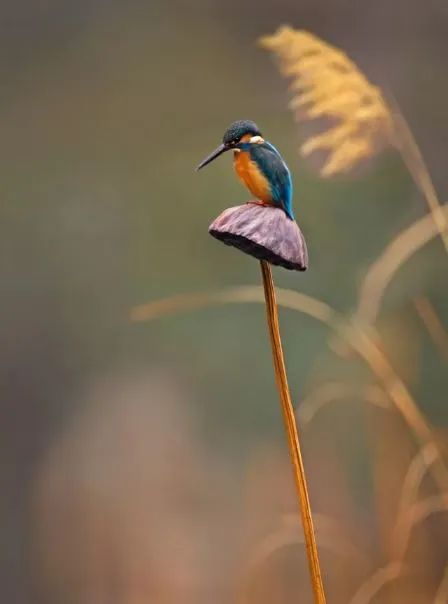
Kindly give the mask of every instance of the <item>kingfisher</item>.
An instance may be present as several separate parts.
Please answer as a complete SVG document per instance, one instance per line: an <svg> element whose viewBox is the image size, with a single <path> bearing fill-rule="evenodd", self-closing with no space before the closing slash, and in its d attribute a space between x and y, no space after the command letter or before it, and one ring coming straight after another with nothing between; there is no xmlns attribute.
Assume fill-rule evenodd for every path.
<svg viewBox="0 0 448 604"><path fill-rule="evenodd" d="M257 199L257 203L264 205L270 205L281 208L289 219L294 220L294 216L292 208L292 197L293 189L290 171L279 152L271 143L264 139L257 125L252 120L239 120L231 124L224 134L221 144L197 166L197 170L201 169L225 152L232 150L234 155L233 161L235 172L242 182Z"/></svg>

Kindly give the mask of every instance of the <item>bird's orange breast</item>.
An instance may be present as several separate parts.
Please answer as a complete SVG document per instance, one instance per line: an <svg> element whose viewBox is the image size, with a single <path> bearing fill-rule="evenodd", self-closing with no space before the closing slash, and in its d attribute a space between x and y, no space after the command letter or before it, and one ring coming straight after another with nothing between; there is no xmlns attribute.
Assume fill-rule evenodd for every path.
<svg viewBox="0 0 448 604"><path fill-rule="evenodd" d="M256 198L262 201L269 202L273 201L268 180L266 178L262 173L255 162L251 158L249 153L244 151L234 152L234 168L239 178Z"/></svg>

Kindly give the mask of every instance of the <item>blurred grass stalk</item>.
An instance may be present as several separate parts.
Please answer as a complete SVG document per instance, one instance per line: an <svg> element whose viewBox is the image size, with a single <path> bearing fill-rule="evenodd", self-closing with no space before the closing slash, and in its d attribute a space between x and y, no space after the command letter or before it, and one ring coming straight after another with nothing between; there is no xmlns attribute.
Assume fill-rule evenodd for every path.
<svg viewBox="0 0 448 604"><path fill-rule="evenodd" d="M283 414L289 449L297 491L300 511L305 538L306 551L314 597L316 604L322 604L326 602L312 517L305 470L302 458L296 421L289 389L279 327L278 311L271 267L266 261L260 261L266 306L268 327L272 350L275 375Z"/></svg>
<svg viewBox="0 0 448 604"><path fill-rule="evenodd" d="M445 329L440 318L428 297L424 296L419 296L414 299L414 304L416 311L426 328L430 337L441 356L443 358L448 362L448 334Z"/></svg>
<svg viewBox="0 0 448 604"><path fill-rule="evenodd" d="M389 99L389 103L393 119L395 143L408 170L417 186L423 195L447 253L448 255L448 221L445 215L440 212L441 204L431 177L421 151L411 129L399 107L398 103L393 99Z"/></svg>

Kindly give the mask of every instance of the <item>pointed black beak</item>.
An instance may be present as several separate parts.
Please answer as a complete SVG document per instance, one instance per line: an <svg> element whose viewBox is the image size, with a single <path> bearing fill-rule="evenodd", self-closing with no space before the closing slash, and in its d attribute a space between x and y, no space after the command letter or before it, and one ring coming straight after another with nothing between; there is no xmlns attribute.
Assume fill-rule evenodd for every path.
<svg viewBox="0 0 448 604"><path fill-rule="evenodd" d="M223 153L231 149L231 146L228 145L223 143L208 156L197 166L196 171L200 170L201 169L211 162Z"/></svg>

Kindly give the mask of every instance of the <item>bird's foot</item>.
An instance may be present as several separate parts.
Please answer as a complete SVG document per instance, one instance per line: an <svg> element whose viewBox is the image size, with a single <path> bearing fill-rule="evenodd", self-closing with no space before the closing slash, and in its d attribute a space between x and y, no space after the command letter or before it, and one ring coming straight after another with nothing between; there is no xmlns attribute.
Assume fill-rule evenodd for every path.
<svg viewBox="0 0 448 604"><path fill-rule="evenodd" d="M255 205L257 205L265 207L272 207L272 204L268 202L264 202L260 200L251 200L245 203Z"/></svg>

